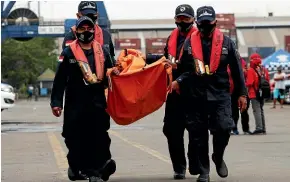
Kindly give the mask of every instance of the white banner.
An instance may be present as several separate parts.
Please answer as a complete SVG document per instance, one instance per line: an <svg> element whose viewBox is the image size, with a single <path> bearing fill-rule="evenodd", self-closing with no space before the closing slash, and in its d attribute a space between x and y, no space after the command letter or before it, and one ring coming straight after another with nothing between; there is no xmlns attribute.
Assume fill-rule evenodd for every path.
<svg viewBox="0 0 290 182"><path fill-rule="evenodd" d="M65 27L63 26L39 26L38 29L38 33L41 34L64 34L65 32Z"/></svg>

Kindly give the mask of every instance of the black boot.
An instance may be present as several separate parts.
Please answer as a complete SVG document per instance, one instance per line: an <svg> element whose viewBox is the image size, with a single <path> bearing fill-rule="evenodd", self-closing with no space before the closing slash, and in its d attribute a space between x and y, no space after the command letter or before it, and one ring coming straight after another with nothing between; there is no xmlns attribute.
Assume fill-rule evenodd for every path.
<svg viewBox="0 0 290 182"><path fill-rule="evenodd" d="M111 160L108 160L100 171L101 177L103 181L108 181L110 176L115 173L116 169L116 163L113 159L109 159Z"/></svg>
<svg viewBox="0 0 290 182"><path fill-rule="evenodd" d="M178 172L174 172L174 179L177 180L185 179L185 171L181 172L183 173Z"/></svg>
<svg viewBox="0 0 290 182"><path fill-rule="evenodd" d="M89 182L105 182L99 177L95 176L91 176L90 178L89 176Z"/></svg>
<svg viewBox="0 0 290 182"><path fill-rule="evenodd" d="M197 180L197 182L210 182L210 179L209 174L200 174Z"/></svg>
<svg viewBox="0 0 290 182"><path fill-rule="evenodd" d="M228 175L228 169L223 159L220 160L216 159L214 154L212 154L212 159L216 166L216 170L218 174L221 178L226 178Z"/></svg>
<svg viewBox="0 0 290 182"><path fill-rule="evenodd" d="M260 135L264 134L264 131L262 130L256 130L252 132L252 135Z"/></svg>
<svg viewBox="0 0 290 182"><path fill-rule="evenodd" d="M81 171L76 170L72 170L69 166L68 171L68 176L69 180L73 181L80 180L87 180L88 178L87 176L81 173L79 172Z"/></svg>

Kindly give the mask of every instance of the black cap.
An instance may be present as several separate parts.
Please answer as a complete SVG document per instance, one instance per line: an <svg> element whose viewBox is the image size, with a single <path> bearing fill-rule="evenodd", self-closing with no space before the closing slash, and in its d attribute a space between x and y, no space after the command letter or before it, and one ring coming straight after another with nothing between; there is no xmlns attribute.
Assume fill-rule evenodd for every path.
<svg viewBox="0 0 290 182"><path fill-rule="evenodd" d="M212 6L203 6L197 9L197 16L196 18L198 23L200 23L200 22L205 20L210 21L210 22L215 20L216 18L216 16L215 11Z"/></svg>
<svg viewBox="0 0 290 182"><path fill-rule="evenodd" d="M95 14L97 13L97 5L95 1L81 1L78 7L78 11L81 12L82 15Z"/></svg>
<svg viewBox="0 0 290 182"><path fill-rule="evenodd" d="M84 16L80 17L77 21L76 26L78 28L86 24L87 25L91 27L94 27L95 24L94 23L90 18L86 16Z"/></svg>
<svg viewBox="0 0 290 182"><path fill-rule="evenodd" d="M192 7L190 5L186 4L181 4L183 5L180 5L176 8L175 13L175 17L180 16L186 16L192 18L194 17L194 11Z"/></svg>

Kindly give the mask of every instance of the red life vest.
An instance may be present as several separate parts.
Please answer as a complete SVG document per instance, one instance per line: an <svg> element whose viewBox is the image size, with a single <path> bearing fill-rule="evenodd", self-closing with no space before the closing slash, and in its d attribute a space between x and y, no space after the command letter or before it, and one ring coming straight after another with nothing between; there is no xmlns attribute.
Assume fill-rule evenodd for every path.
<svg viewBox="0 0 290 182"><path fill-rule="evenodd" d="M218 29L216 27L212 35L212 45L211 52L209 69L210 73L215 73L220 63L220 59L222 51L222 48L224 37L223 33ZM191 36L191 42L192 54L194 58L204 62L203 58L202 45L201 39L201 35L199 31L195 31Z"/></svg>
<svg viewBox="0 0 290 182"><path fill-rule="evenodd" d="M104 56L103 51L101 46L98 42L94 40L92 44L94 55L96 71L97 80L103 80L104 74ZM84 52L80 46L78 42L78 40L76 40L70 44L70 47L74 56L77 61L82 61L86 63L88 63L87 57L85 56Z"/></svg>
<svg viewBox="0 0 290 182"><path fill-rule="evenodd" d="M178 36L180 32L178 28L175 28L172 32L169 38L168 43L168 53L175 58L176 58L177 54L176 56L177 50L177 42ZM186 37L186 39L190 37L191 34L197 30L197 28L195 27L191 27L191 28L187 34ZM179 56L180 57L176 60L180 60L180 59L182 55L183 51L181 49ZM182 48L183 50L183 45Z"/></svg>

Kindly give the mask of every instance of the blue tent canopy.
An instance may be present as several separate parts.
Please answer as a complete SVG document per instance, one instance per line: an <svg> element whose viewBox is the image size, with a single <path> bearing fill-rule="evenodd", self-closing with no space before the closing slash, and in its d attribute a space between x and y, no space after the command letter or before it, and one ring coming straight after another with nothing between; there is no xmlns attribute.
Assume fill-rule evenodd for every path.
<svg viewBox="0 0 290 182"><path fill-rule="evenodd" d="M290 70L290 53L282 49L279 49L271 55L264 59L263 60L262 64L270 71L276 71L277 69L277 67L282 66L284 70Z"/></svg>

